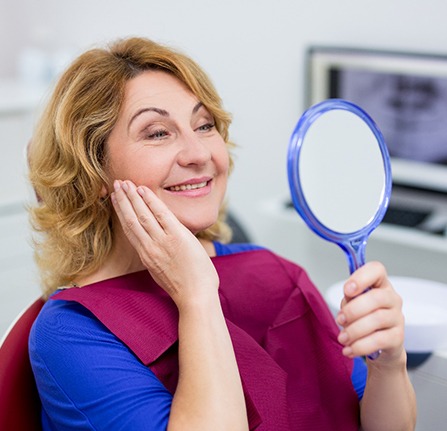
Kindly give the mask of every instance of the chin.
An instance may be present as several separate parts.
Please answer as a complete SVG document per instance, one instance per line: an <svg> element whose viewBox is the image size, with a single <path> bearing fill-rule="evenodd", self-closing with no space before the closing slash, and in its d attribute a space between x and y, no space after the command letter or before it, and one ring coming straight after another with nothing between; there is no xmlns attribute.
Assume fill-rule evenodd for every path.
<svg viewBox="0 0 447 431"><path fill-rule="evenodd" d="M205 230L217 222L217 215L216 217L212 217L205 219L198 220L198 218L196 217L180 218L179 216L179 221L186 227L195 235Z"/></svg>
<svg viewBox="0 0 447 431"><path fill-rule="evenodd" d="M197 235L199 233L204 231L213 225L215 222L212 223L198 226L198 225L191 226L185 225L194 235Z"/></svg>

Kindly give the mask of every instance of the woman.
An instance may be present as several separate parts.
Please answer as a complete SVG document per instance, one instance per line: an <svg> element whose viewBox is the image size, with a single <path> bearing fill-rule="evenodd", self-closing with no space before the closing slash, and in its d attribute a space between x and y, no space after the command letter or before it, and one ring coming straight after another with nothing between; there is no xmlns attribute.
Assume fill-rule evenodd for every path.
<svg viewBox="0 0 447 431"><path fill-rule="evenodd" d="M116 42L110 48L90 50L77 58L61 78L37 128L30 152L30 179L41 202L31 210L32 223L40 235L36 243L36 258L41 270L45 295L49 298L34 325L30 338L30 356L42 404L43 429L221 430L355 430L407 430L415 428L415 399L406 370L401 302L386 277L385 269L378 263L366 264L345 283L345 298L337 321L343 328L340 334L323 300L301 268L255 245L225 244L228 234L223 206L228 174L232 165L228 132L230 119L209 79L191 59L169 48L138 37ZM368 379L363 362L357 357L382 349L379 359L368 362ZM369 285L375 289L357 297Z"/></svg>

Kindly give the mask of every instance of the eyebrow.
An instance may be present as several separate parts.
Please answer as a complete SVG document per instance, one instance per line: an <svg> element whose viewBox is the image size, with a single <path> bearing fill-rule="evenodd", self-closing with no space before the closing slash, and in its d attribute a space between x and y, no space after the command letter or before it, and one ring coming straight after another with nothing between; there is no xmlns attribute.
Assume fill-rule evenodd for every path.
<svg viewBox="0 0 447 431"><path fill-rule="evenodd" d="M132 123L137 117L146 112L155 112L164 117L169 117L169 112L163 109L158 108L154 107L146 107L148 108L143 108L137 111L131 118L128 125L128 129L129 129ZM194 114L203 106L203 102L198 102L194 107L192 111L192 114Z"/></svg>
<svg viewBox="0 0 447 431"><path fill-rule="evenodd" d="M129 129L131 125L136 118L142 114L146 112L155 112L164 117L169 117L169 113L166 110L154 107L149 107L147 108L143 108L137 111L131 118L128 125L128 129Z"/></svg>

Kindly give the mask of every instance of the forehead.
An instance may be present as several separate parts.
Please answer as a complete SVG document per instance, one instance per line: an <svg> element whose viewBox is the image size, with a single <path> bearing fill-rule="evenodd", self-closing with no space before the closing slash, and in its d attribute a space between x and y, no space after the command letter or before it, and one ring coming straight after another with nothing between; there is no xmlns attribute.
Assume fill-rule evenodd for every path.
<svg viewBox="0 0 447 431"><path fill-rule="evenodd" d="M197 97L189 90L185 84L172 75L168 73L160 71L146 71L126 82L124 101L123 106L124 110L138 109L142 105L151 104L155 104L159 107L165 107L180 100L183 104L187 102L193 103L197 103Z"/></svg>

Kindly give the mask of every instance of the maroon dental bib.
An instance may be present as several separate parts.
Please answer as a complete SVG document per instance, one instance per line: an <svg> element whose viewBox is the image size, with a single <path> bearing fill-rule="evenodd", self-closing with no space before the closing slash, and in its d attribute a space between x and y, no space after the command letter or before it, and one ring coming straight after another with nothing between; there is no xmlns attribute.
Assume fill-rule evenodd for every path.
<svg viewBox="0 0 447 431"><path fill-rule="evenodd" d="M220 279L220 299L233 344L242 380L250 429L260 431L326 431L330 430L357 431L359 426L359 401L351 382L352 361L342 356L341 347L337 341L338 328L321 295L300 267L266 250L257 250L212 258ZM173 301L153 280L146 270L95 283L81 288L66 289L56 294L51 298L78 302L88 309L146 365L151 369L171 393L175 392L178 376L177 342L178 338L178 311Z"/></svg>

